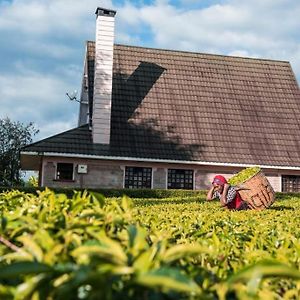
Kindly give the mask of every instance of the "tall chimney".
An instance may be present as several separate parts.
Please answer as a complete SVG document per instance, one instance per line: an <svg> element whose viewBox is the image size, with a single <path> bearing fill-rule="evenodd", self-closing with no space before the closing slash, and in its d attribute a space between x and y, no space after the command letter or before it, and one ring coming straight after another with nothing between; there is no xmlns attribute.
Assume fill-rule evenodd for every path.
<svg viewBox="0 0 300 300"><path fill-rule="evenodd" d="M93 101L92 130L93 143L110 144L110 132L111 110L112 87L113 71L113 57L114 35L114 19L116 11L111 10L98 7L96 11L97 18L96 23L96 33L95 56L94 84Z"/></svg>

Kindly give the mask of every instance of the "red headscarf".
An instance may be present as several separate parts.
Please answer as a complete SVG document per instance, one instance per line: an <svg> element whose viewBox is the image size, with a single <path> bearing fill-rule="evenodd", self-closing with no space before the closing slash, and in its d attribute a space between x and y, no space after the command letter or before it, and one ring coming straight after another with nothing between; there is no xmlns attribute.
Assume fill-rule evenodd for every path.
<svg viewBox="0 0 300 300"><path fill-rule="evenodd" d="M218 175L214 177L212 184L214 184L214 183L222 186L223 185L227 183L227 180L222 175Z"/></svg>

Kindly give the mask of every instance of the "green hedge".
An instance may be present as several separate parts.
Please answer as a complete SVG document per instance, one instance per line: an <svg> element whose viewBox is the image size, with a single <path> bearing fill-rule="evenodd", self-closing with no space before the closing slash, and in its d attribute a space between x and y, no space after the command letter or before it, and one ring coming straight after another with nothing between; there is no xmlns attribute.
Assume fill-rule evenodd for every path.
<svg viewBox="0 0 300 300"><path fill-rule="evenodd" d="M188 197L202 197L206 195L207 191L203 190L174 190L152 189L87 189L88 191L92 191L100 193L106 197L121 197L125 195L132 198L155 198L159 199L168 198L175 198L179 197L183 198ZM0 187L0 192L3 192L12 190L16 190L22 191L28 193L37 194L37 191L42 191L46 188L24 187ZM57 193L63 193L72 198L74 191L82 191L86 189L76 189L64 188L49 188ZM300 197L300 193L290 193L276 192L276 200L288 199L292 197Z"/></svg>
<svg viewBox="0 0 300 300"><path fill-rule="evenodd" d="M200 190L173 190L151 189L88 189L86 190L100 193L106 197L120 197L125 195L132 198L159 198L157 199L180 197L194 197L201 196L203 197L206 193L206 191ZM8 191L13 190L17 190L22 191L28 193L37 194L37 191L41 190L45 190L45 188L25 187L0 187L0 192ZM80 189L74 188L76 189L62 188L49 188L57 193L63 193L71 197L72 197L75 191L82 191L86 189Z"/></svg>

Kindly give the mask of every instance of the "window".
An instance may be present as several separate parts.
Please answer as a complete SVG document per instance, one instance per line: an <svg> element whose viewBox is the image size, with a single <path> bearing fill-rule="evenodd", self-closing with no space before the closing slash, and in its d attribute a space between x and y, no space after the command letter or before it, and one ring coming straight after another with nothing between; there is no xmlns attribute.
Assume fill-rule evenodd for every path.
<svg viewBox="0 0 300 300"><path fill-rule="evenodd" d="M193 170L175 169L169 169L168 172L168 189L193 189Z"/></svg>
<svg viewBox="0 0 300 300"><path fill-rule="evenodd" d="M300 176L283 175L282 178L282 191L285 192L300 192Z"/></svg>
<svg viewBox="0 0 300 300"><path fill-rule="evenodd" d="M58 180L73 180L73 164L71 163L57 163L56 178Z"/></svg>
<svg viewBox="0 0 300 300"><path fill-rule="evenodd" d="M126 167L125 170L125 185L124 183L125 188L151 188L152 174L152 169L150 168L136 167Z"/></svg>

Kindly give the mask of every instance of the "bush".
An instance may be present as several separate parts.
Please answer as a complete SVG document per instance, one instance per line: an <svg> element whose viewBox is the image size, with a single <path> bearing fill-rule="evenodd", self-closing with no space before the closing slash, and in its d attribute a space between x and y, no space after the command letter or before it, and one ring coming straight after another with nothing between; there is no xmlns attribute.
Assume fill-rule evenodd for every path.
<svg viewBox="0 0 300 300"><path fill-rule="evenodd" d="M289 198L289 202L278 201L272 208L261 212L253 211L235 212L221 209L216 201L194 201L166 199L154 201L158 199L131 199L127 197L106 200L103 196L94 192L74 192L72 197L46 190L35 195L13 190L6 193L0 193L0 299L45 299L50 300L79 299L176 300L217 299L299 299L300 287L299 227L300 223L298 213L300 206L299 198Z"/></svg>
<svg viewBox="0 0 300 300"><path fill-rule="evenodd" d="M61 193L65 194L71 198L75 192L87 190L92 192L96 192L101 194L106 197L121 197L125 195L132 198L155 198L159 199L168 198L175 198L182 197L180 198L191 197L198 197L196 196L203 197L206 193L206 191L200 190L173 190L151 189L81 189L59 188L51 188L51 190L57 193ZM18 187L13 188L7 187L0 187L0 192L3 192L17 189L18 190L27 193L37 194L37 191L43 191L46 189L42 187L42 188L30 186L22 187Z"/></svg>

